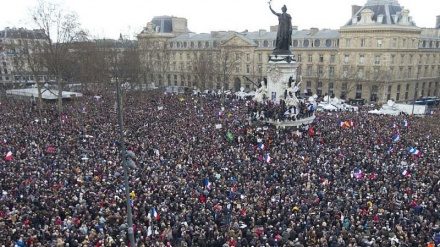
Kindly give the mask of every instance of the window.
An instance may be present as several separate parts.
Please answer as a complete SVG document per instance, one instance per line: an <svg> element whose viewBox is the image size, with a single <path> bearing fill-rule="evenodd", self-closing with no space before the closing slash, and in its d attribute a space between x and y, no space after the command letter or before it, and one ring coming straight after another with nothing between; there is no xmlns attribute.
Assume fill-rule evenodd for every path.
<svg viewBox="0 0 440 247"><path fill-rule="evenodd" d="M305 41L304 39L303 46L304 47L309 47L309 41L307 38Z"/></svg>
<svg viewBox="0 0 440 247"><path fill-rule="evenodd" d="M366 45L366 39L361 39L360 41L360 45L361 47L365 47Z"/></svg>
<svg viewBox="0 0 440 247"><path fill-rule="evenodd" d="M313 62L313 58L312 55L308 55L308 61L309 63Z"/></svg>
<svg viewBox="0 0 440 247"><path fill-rule="evenodd" d="M235 67L235 72L238 73L240 73L240 67L238 66Z"/></svg>
<svg viewBox="0 0 440 247"><path fill-rule="evenodd" d="M364 64L365 60L365 55L359 55L359 64Z"/></svg>
<svg viewBox="0 0 440 247"><path fill-rule="evenodd" d="M268 42L269 41L265 40L263 42L263 47L268 47Z"/></svg>
<svg viewBox="0 0 440 247"><path fill-rule="evenodd" d="M408 70L407 73L408 71L407 78L411 78L412 74L412 67L408 67Z"/></svg>
<svg viewBox="0 0 440 247"><path fill-rule="evenodd" d="M412 64L413 62L413 55L409 55L409 64Z"/></svg>
<svg viewBox="0 0 440 247"><path fill-rule="evenodd" d="M321 66L318 66L318 75L321 76L323 75L323 66L319 65Z"/></svg>
<svg viewBox="0 0 440 247"><path fill-rule="evenodd" d="M391 55L390 58L390 64L392 64L392 66L395 62L395 55Z"/></svg>
<svg viewBox="0 0 440 247"><path fill-rule="evenodd" d="M251 68L250 70L250 66L248 63L246 66L246 73L248 73L249 75Z"/></svg>
<svg viewBox="0 0 440 247"><path fill-rule="evenodd" d="M364 69L363 68L359 68L358 73L358 78L363 78L364 76Z"/></svg>
<svg viewBox="0 0 440 247"><path fill-rule="evenodd" d="M349 62L349 58L350 56L349 55L345 55L344 58L344 64L348 64Z"/></svg>
<svg viewBox="0 0 440 247"><path fill-rule="evenodd" d="M307 76L311 76L312 74L312 65L307 65L307 71L306 72Z"/></svg>
<svg viewBox="0 0 440 247"><path fill-rule="evenodd" d="M329 69L329 73L330 77L334 77L334 71L335 71L333 66L332 65Z"/></svg>
<svg viewBox="0 0 440 247"><path fill-rule="evenodd" d="M392 41L392 48L397 48L397 38L393 38Z"/></svg>
<svg viewBox="0 0 440 247"><path fill-rule="evenodd" d="M351 39L347 39L345 40L346 46L347 47L351 47Z"/></svg>
<svg viewBox="0 0 440 247"><path fill-rule="evenodd" d="M376 55L375 58L375 62L374 63L375 65L379 65L380 63L380 55Z"/></svg>
<svg viewBox="0 0 440 247"><path fill-rule="evenodd" d="M330 55L330 63L334 63L335 61L335 55Z"/></svg>
<svg viewBox="0 0 440 247"><path fill-rule="evenodd" d="M376 46L377 48L381 48L382 46L382 42L384 41L380 38L376 40Z"/></svg>
<svg viewBox="0 0 440 247"><path fill-rule="evenodd" d="M209 48L210 44L209 46L209 41L206 41L205 44L205 48Z"/></svg>
<svg viewBox="0 0 440 247"><path fill-rule="evenodd" d="M250 54L248 52L246 55L246 61L250 61Z"/></svg>
<svg viewBox="0 0 440 247"><path fill-rule="evenodd" d="M402 47L405 48L406 48L407 44L407 40L405 39L403 39L402 42Z"/></svg>
<svg viewBox="0 0 440 247"><path fill-rule="evenodd" d="M261 74L262 74L262 67L260 64L258 67L258 73Z"/></svg>
<svg viewBox="0 0 440 247"><path fill-rule="evenodd" d="M262 62L262 54L258 54L258 61L261 62Z"/></svg>
<svg viewBox="0 0 440 247"><path fill-rule="evenodd" d="M391 98L392 85L390 85L388 86L387 95L387 100L390 100Z"/></svg>
<svg viewBox="0 0 440 247"><path fill-rule="evenodd" d="M344 66L343 68L342 77L347 78L349 74L349 70L348 66Z"/></svg>
<svg viewBox="0 0 440 247"><path fill-rule="evenodd" d="M356 99L361 99L362 97L362 86L361 84L357 84L356 87Z"/></svg>
<svg viewBox="0 0 440 247"><path fill-rule="evenodd" d="M302 57L299 53L299 55L297 55L297 62L302 62Z"/></svg>
<svg viewBox="0 0 440 247"><path fill-rule="evenodd" d="M319 61L320 63L324 62L324 56L325 55L321 54L319 56Z"/></svg>
<svg viewBox="0 0 440 247"><path fill-rule="evenodd" d="M375 78L378 78L379 76L379 71L380 73L379 67L374 67L373 73Z"/></svg>
<svg viewBox="0 0 440 247"><path fill-rule="evenodd" d="M240 54L238 53L236 53L236 60L240 60Z"/></svg>

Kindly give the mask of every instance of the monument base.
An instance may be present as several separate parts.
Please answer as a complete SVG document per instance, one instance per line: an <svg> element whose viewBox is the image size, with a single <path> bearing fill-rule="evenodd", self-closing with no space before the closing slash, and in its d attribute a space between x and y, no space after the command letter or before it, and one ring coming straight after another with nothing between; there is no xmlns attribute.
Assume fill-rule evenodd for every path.
<svg viewBox="0 0 440 247"><path fill-rule="evenodd" d="M278 128L295 127L310 124L314 121L315 117L313 114L311 117L308 117L293 121L283 121L273 120L261 121L275 126Z"/></svg>

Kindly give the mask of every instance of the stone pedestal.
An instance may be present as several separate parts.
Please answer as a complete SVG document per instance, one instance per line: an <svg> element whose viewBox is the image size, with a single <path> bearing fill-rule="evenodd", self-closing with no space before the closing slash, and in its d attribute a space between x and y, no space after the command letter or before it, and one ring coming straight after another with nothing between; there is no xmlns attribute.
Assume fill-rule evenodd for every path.
<svg viewBox="0 0 440 247"><path fill-rule="evenodd" d="M294 87L299 79L297 75L298 65L295 60L293 55L271 54L270 57L267 69L267 96L269 100L276 104L279 104L282 98L284 101L286 91ZM292 82L289 89L289 78L291 78Z"/></svg>

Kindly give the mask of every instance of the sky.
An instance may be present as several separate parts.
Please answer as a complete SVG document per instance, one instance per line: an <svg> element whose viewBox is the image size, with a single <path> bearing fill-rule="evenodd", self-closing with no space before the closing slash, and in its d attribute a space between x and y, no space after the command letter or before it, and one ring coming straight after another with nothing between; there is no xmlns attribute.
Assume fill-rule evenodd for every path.
<svg viewBox="0 0 440 247"><path fill-rule="evenodd" d="M208 33L212 31L257 31L261 29L269 30L270 26L277 25L278 21L276 16L271 13L268 7L268 0L123 0L44 0L50 2L58 3L67 9L74 12L78 15L82 28L88 30L92 37L116 39L122 33L124 37L133 38L139 33L154 16L166 15L186 18L188 22L188 27L190 31L198 33ZM351 5L364 5L368 0L301 0L272 0L271 4L275 11L281 12L281 8L285 3L288 12L292 17L292 25L298 26L299 30L315 27L321 29L327 28L336 29L346 24L351 18ZM38 0L16 0L12 1L3 1L0 16L0 31L6 27L21 27L32 29L33 27L30 21L30 10L34 9ZM436 20L436 16L440 14L440 0L399 0L400 5L410 10L410 15L419 27L425 27L434 28Z"/></svg>

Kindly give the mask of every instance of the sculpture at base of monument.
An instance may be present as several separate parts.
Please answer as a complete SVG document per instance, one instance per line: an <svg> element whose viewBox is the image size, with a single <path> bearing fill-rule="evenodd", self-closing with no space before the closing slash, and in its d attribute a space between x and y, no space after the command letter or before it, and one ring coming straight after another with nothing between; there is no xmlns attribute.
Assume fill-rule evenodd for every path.
<svg viewBox="0 0 440 247"><path fill-rule="evenodd" d="M299 104L299 100L296 96L296 92L298 92L300 87L299 87L302 81L302 76L300 76L300 80L296 83L294 82L296 81L291 78L293 77L290 77L289 81L290 82L285 84L286 93L284 101L285 101L286 106L296 106Z"/></svg>
<svg viewBox="0 0 440 247"><path fill-rule="evenodd" d="M264 82L263 80L259 85L258 89L256 90L255 95L253 99L255 101L260 103L264 101L267 97L268 92L267 85L267 80L268 79L264 78Z"/></svg>
<svg viewBox="0 0 440 247"><path fill-rule="evenodd" d="M278 28L276 42L276 48L275 48L273 53L276 54L291 54L290 51L290 46L292 38L292 26L291 19L292 19L290 15L286 13L287 9L286 5L285 4L282 8L282 13L278 13L273 10L271 6L271 0L269 2L269 7L271 11L274 15L278 16L279 23Z"/></svg>

